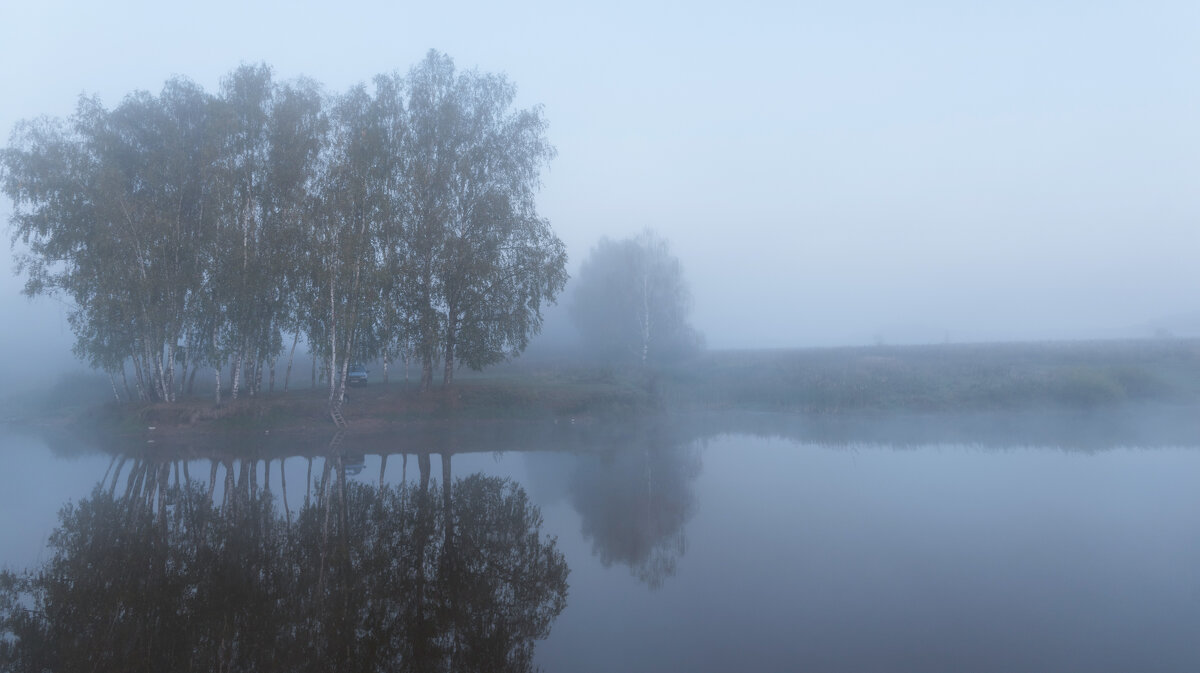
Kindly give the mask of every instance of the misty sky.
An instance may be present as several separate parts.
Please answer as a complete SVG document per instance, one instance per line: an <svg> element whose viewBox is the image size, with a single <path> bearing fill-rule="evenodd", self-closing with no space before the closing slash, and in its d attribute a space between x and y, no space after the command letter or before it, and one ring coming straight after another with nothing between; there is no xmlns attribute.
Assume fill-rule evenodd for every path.
<svg viewBox="0 0 1200 673"><path fill-rule="evenodd" d="M559 154L546 174L539 205L569 249L573 273L599 236L624 237L651 226L669 239L687 271L695 296L694 322L713 348L1123 336L1149 332L1149 320L1200 311L1200 2L743 2L470 3L325 2L243 3L217 0L185 7L162 2L6 2L0 14L0 130L35 115L68 116L80 93L98 94L109 108L134 89L157 91L171 75L185 75L215 92L221 77L242 62L267 62L281 80L307 74L335 92L385 71L409 69L432 47L450 54L459 67L506 73L518 86L520 105L543 104ZM0 348L66 354L71 338L62 307L42 299L30 307L8 272L0 280L0 307L12 318ZM11 325L30 325L20 338Z"/></svg>

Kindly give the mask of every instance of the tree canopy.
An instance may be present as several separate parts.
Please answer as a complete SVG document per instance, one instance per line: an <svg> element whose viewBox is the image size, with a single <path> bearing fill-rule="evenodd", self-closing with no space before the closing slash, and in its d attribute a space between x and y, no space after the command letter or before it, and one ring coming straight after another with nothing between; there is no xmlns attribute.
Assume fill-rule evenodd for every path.
<svg viewBox="0 0 1200 673"><path fill-rule="evenodd" d="M13 203L13 244L27 295L56 294L70 301L76 353L94 366L125 379L130 367L137 397L170 401L199 366L216 368L219 401L221 367L230 366L232 393L260 391L263 373L283 351L284 335L302 335L328 368L330 404L340 404L351 360L401 356L422 362L422 388L431 387L436 359L448 385L460 363L478 369L520 353L541 327L543 304L553 301L566 282L566 249L535 208L541 170L554 155L541 108L516 109L514 85L501 75L457 70L448 56L432 51L406 74L384 74L338 95L327 95L314 81L276 82L268 66L242 66L228 75L215 95L182 78L169 80L158 95L136 91L110 110L93 98L83 98L69 120L43 118L19 123L0 155L0 186Z"/></svg>

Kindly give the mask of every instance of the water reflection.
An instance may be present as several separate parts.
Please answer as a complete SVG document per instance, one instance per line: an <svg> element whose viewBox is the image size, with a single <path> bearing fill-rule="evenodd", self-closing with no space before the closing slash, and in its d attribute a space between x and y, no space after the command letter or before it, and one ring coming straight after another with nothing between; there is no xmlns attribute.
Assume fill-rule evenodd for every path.
<svg viewBox="0 0 1200 673"><path fill-rule="evenodd" d="M368 485L345 477L362 459L328 458L294 520L288 507L276 507L273 494L258 487L258 461L225 461L224 487L216 494L218 461L213 462L208 484L189 478L187 464L135 460L127 472L120 458L89 498L65 507L50 541L52 558L40 568L21 574L6 572L0 577L0 669L19 671L66 670L531 671L534 641L547 636L552 622L565 607L568 567L554 540L541 534L542 518L521 487L505 479L477 474L451 481L449 455L443 458L442 481L431 480L429 454L421 454L419 482L396 486Z"/></svg>
<svg viewBox="0 0 1200 673"><path fill-rule="evenodd" d="M694 482L700 473L700 455L695 443L674 441L662 433L654 432L641 437L625 449L588 457L577 461L569 480L572 503L581 516L581 531L592 543L594 552L605 566L616 564L628 566L632 574L652 588L659 587L676 572L679 560L686 551L685 524L695 513Z"/></svg>

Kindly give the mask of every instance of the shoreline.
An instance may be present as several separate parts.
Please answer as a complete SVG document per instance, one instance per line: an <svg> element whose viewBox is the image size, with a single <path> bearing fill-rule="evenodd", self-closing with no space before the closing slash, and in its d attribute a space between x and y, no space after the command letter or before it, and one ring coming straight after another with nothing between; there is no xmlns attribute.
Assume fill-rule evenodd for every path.
<svg viewBox="0 0 1200 673"><path fill-rule="evenodd" d="M373 383L348 389L342 411L352 431L375 435L472 423L599 423L691 414L697 416L766 412L828 420L910 415L944 416L1039 411L1118 412L1143 406L1188 408L1200 406L1200 340L1145 340L1139 341L925 346L707 352L689 360L655 368L618 368L543 359L513 362L481 375L460 375L453 386L420 393L412 382ZM210 396L186 396L173 403L96 403L100 388L78 392L74 406L49 398L7 424L138 438L152 426L161 437L173 433L182 437L290 434L299 436L333 434L337 429L328 413L328 389L298 389L215 403Z"/></svg>

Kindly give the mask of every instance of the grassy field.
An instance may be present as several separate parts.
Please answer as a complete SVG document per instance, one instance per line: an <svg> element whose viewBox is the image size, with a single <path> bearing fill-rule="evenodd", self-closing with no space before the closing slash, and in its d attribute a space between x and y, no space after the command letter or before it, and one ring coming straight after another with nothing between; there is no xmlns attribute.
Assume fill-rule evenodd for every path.
<svg viewBox="0 0 1200 673"><path fill-rule="evenodd" d="M671 407L710 407L817 412L876 410L934 411L1001 410L1055 406L1089 408L1132 402L1167 401L1189 402L1200 399L1200 342L1189 340L1148 340L850 348L765 351L730 351L709 353L687 364L663 370L661 386Z"/></svg>

